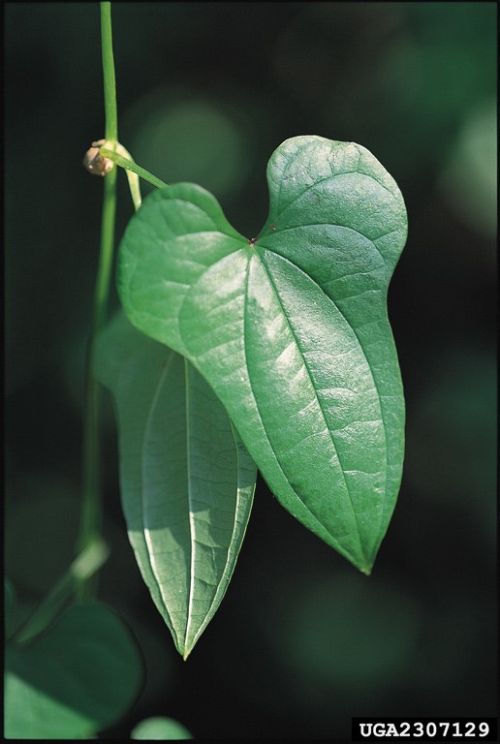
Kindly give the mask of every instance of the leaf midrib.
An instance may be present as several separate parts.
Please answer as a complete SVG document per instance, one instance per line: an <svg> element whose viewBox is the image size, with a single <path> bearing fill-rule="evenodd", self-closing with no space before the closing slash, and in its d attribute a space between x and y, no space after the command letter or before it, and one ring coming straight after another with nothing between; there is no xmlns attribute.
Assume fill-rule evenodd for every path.
<svg viewBox="0 0 500 744"><path fill-rule="evenodd" d="M242 490L239 485L238 475L239 471L240 455L232 428L231 433L235 447L236 456L235 461L236 504L235 505L233 523L231 534L231 538L228 547L225 565L219 582L215 591L209 608L202 623L193 638L192 642L188 648L187 643L187 633L186 638L185 655L196 645L199 638L211 619L213 609L217 602L222 599L229 583L226 580L229 571L232 556L229 549L232 544L234 536L236 532L237 517L242 496ZM245 531L245 525L242 529Z"/></svg>
<svg viewBox="0 0 500 744"><path fill-rule="evenodd" d="M273 278L272 273L265 260L264 254L265 248L263 254L259 258L273 289L289 329L291 333L301 357L303 365L306 371L318 405L327 432L339 463L343 481L348 495L351 508L356 526L360 552L366 563L368 563L363 544L358 519L354 505L352 494L345 476L344 469L341 458L325 415L324 409L316 389L313 376L302 349L294 329L283 304L282 300ZM283 257L273 252L274 255L281 259L287 261Z"/></svg>
<svg viewBox="0 0 500 744"><path fill-rule="evenodd" d="M382 417L384 439L385 447L385 470L384 497L388 496L387 490L388 476L388 450L386 424L384 413L384 406L382 402L382 396L376 379L362 343L358 335L354 326L342 311L336 302L331 298L314 278L293 261L271 249L261 246L266 250L270 251L277 257L287 262L297 270L303 274L313 282L327 299L333 304L354 334L365 359L377 396ZM378 541L380 533L380 529L376 536ZM270 273L266 266L265 268L270 278ZM384 522L381 520L382 528ZM307 366L304 358L304 364Z"/></svg>
<svg viewBox="0 0 500 744"><path fill-rule="evenodd" d="M187 617L184 642L183 653L185 654L192 621L192 615L194 591L195 571L195 561L196 527L194 519L194 513L191 488L191 454L190 437L191 439L190 424L191 415L190 406L189 381L188 362L184 357L183 361L185 385L185 407L186 429L186 454L187 476L187 490L188 510L190 534L190 582Z"/></svg>
<svg viewBox="0 0 500 744"><path fill-rule="evenodd" d="M358 564L357 558L345 547L340 544L337 539L320 520L309 506L304 501L290 482L282 466L264 425L262 415L254 390L250 373L249 374L246 325L248 298L248 283L250 263L252 256L249 256L247 265L244 292L243 329L243 346L245 362L249 384L263 431L274 457L275 461L292 492L318 525L320 529L328 534L340 553L348 556L353 563Z"/></svg>

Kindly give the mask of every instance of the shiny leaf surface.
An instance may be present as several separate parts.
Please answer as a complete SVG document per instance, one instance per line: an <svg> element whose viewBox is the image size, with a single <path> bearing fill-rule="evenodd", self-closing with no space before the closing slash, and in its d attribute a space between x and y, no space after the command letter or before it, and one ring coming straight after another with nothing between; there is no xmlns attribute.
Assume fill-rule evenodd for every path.
<svg viewBox="0 0 500 744"><path fill-rule="evenodd" d="M258 238L246 239L230 226L214 196L194 184L178 184L150 195L127 228L120 250L119 289L124 309L134 326L186 356L208 381L228 411L247 448L278 500L299 520L363 571L369 573L395 504L401 477L404 441L404 402L398 363L386 307L388 284L406 239L407 225L405 205L396 183L372 154L359 145L306 136L287 140L273 153L267 170L271 211Z"/></svg>
<svg viewBox="0 0 500 744"><path fill-rule="evenodd" d="M240 441L223 407L200 374L181 356L137 332L120 313L100 336L96 376L111 390L116 404L119 433L121 494L129 536L141 573L157 607L171 631L177 649L186 658L218 608L232 576L250 515L256 478L256 468Z"/></svg>

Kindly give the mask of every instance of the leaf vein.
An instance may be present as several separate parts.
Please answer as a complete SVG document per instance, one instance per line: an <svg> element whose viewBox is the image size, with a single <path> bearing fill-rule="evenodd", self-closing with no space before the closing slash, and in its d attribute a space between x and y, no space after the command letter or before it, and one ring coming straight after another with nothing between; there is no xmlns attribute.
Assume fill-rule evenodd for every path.
<svg viewBox="0 0 500 744"><path fill-rule="evenodd" d="M295 341L296 346L302 358L304 367L308 376L324 423L325 429L328 433L334 450L339 462L343 480L349 499L357 530L360 550L366 561L366 557L362 541L357 514L354 505L353 497L345 476L340 455L334 439L333 434L330 430L322 403L318 395L315 384L313 375L306 359L305 353L302 349L291 321L285 308L280 295L273 278L272 273L265 260L264 256L261 256L261 260L280 306L290 331Z"/></svg>
<svg viewBox="0 0 500 744"><path fill-rule="evenodd" d="M276 256L289 263L302 273L314 283L328 299L332 302L353 332L363 353L379 400L379 404L383 423L382 430L384 435L385 447L385 458L386 462L385 473L385 482L384 493L387 497L388 462L388 449L386 427L386 423L384 415L384 407L382 403L382 395L378 385L377 381L367 357L364 347L354 326L342 311L337 303L327 294L323 288L312 276L308 274L297 264L288 258L280 254L273 251Z"/></svg>
<svg viewBox="0 0 500 744"><path fill-rule="evenodd" d="M259 417L265 437L274 456L277 465L289 487L292 492L301 504L309 513L320 528L329 534L332 540L336 545L340 553L347 554L352 561L356 564L356 559L346 547L340 545L337 539L321 521L310 507L299 495L287 477L271 441L266 431L258 401L254 391L248 363L247 335L246 328L247 321L248 287L250 263L250 259L247 265L244 293L243 328L243 348L246 368L248 375L248 379L253 398L255 403L255 407Z"/></svg>
<svg viewBox="0 0 500 744"><path fill-rule="evenodd" d="M319 185L326 182L335 180L343 176L355 174L369 179L375 182L382 188L393 196L394 196L393 192L372 175L356 170L352 170L348 171L345 171L332 174L324 178L315 181L306 187L288 203L281 213L277 212L282 219L284 213L308 192Z"/></svg>

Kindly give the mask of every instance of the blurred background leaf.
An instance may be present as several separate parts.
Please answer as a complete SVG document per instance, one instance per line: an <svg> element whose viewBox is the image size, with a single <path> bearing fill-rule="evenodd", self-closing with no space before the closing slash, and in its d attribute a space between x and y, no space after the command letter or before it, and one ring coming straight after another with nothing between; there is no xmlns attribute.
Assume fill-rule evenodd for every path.
<svg viewBox="0 0 500 744"><path fill-rule="evenodd" d="M130 737L135 740L185 740L193 738L184 726L172 719L164 717L154 717L141 721L133 730Z"/></svg>
<svg viewBox="0 0 500 744"><path fill-rule="evenodd" d="M459 133L455 147L443 172L441 183L445 198L459 218L487 237L495 237L497 229L497 126L496 101L492 99L473 111L464 123Z"/></svg>
<svg viewBox="0 0 500 744"><path fill-rule="evenodd" d="M103 604L94 603L86 606L73 606L64 612L49 629L23 646L12 645L7 648L5 686L5 734L9 739L85 739L120 718L133 702L139 691L142 677L142 667L140 654L128 630L117 616Z"/></svg>
<svg viewBox="0 0 500 744"><path fill-rule="evenodd" d="M112 553L100 576L100 596L128 620L145 654L147 683L133 710L121 724L108 729L102 737L126 738L138 721L151 716L172 716L201 737L291 737L340 739L349 737L351 715L494 715L496 704L495 538L496 308L495 193L496 9L493 3L306 3L131 3L113 5L121 140L137 160L167 181L193 180L214 191L232 224L250 237L258 233L268 211L264 168L273 149L288 136L310 134L360 142L373 152L396 179L404 195L409 215L409 239L389 292L389 311L397 342L407 398L407 452L401 497L371 578L364 579L283 511L260 480L245 545L223 607L187 664L176 659L162 623L140 579L127 540L119 502L116 438L107 414L104 463L105 531ZM98 246L102 183L85 172L80 162L90 142L104 134L98 5L83 3L9 3L5 9L5 263L7 563L20 605L36 601L54 576L65 570L77 516L80 467L81 364L88 330ZM120 178L118 238L133 211L124 178ZM308 623L324 638L332 628L324 660L318 657ZM364 629L363 655L353 649L349 625Z"/></svg>

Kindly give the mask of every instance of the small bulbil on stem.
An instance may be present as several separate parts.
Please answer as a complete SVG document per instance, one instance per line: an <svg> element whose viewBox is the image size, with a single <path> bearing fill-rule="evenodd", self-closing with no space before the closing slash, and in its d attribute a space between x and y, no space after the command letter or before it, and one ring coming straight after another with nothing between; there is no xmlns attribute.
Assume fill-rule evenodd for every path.
<svg viewBox="0 0 500 744"><path fill-rule="evenodd" d="M105 157L100 154L100 147L107 145L111 147L111 143L106 142L104 139L94 141L91 146L86 152L83 160L83 164L87 171L93 175L104 177L106 175L113 169L114 165L113 161Z"/></svg>

